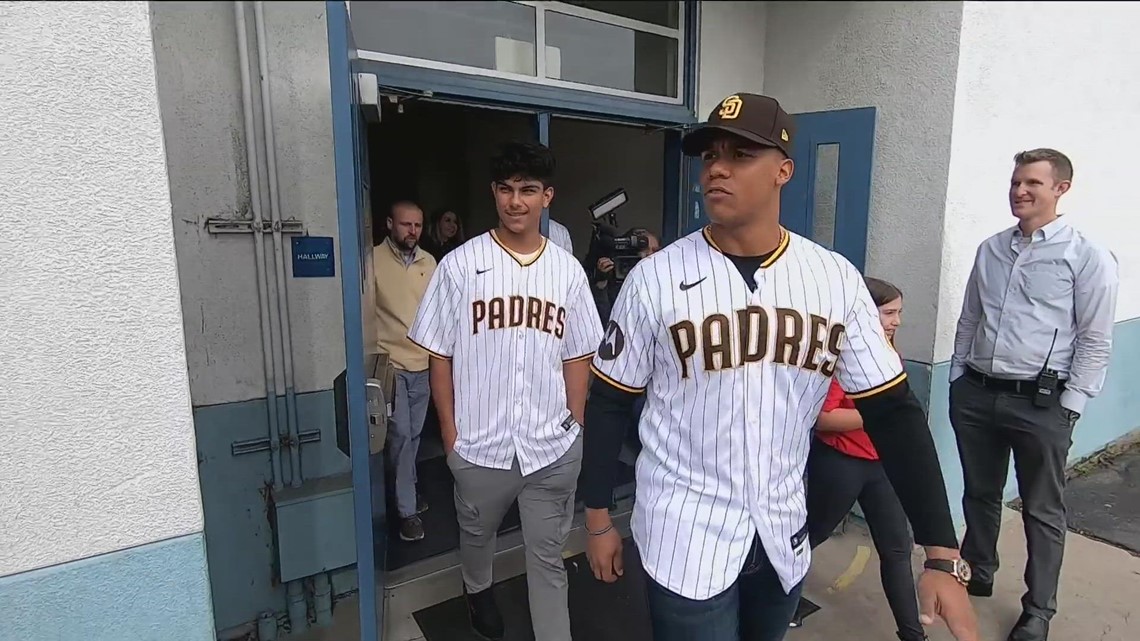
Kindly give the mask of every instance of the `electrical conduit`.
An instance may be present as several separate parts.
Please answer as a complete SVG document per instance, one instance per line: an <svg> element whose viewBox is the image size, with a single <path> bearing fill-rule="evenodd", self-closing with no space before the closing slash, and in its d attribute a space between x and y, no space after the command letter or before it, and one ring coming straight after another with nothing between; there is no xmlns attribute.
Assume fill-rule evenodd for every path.
<svg viewBox="0 0 1140 641"><path fill-rule="evenodd" d="M272 472L272 484L275 490L283 488L283 476L280 451L280 431L277 410L276 376L271 329L271 311L268 292L264 246L262 228L263 221L258 158L256 148L256 131L252 98L252 87L249 70L249 54L244 1L235 0L234 4L242 89L242 102L244 114L244 135L253 229L255 256L255 268L258 288L268 419L268 432Z"/></svg>
<svg viewBox="0 0 1140 641"><path fill-rule="evenodd" d="M293 346L288 297L286 286L280 203L269 73L267 61L267 50L263 8L263 2L259 0L254 3L254 18L259 62L261 97L269 190L271 219L273 223L272 236L275 261L279 311L278 316L281 331L286 403L286 419L290 444L289 452L291 469L290 484L293 488L300 487L303 481L301 466L294 383Z"/></svg>

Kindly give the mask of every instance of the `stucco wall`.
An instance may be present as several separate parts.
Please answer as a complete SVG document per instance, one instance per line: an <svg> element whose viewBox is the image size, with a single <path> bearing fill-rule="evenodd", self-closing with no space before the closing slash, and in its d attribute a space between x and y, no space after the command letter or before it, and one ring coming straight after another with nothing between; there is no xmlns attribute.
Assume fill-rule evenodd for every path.
<svg viewBox="0 0 1140 641"><path fill-rule="evenodd" d="M1121 68L1122 61L1140 60L1140 6L1130 3L1039 2L1018 4L967 2L964 10L945 221L943 270L936 359L949 360L965 285L978 244L990 235L1014 224L1006 196L1015 152L1042 146L1055 147L1071 157L1075 169L1072 189L1061 201L1060 210L1072 224L1112 249L1120 263L1121 285L1117 321L1140 317L1140 251L1131 241L1140 231L1140 221L1129 199L1120 195L1135 182L1132 157L1140 142L1140 89Z"/></svg>
<svg viewBox="0 0 1140 641"><path fill-rule="evenodd" d="M251 215L234 10L231 2L151 2L159 92L170 171L170 187L193 403L198 407L265 397L264 372L252 235L209 235L205 228L206 218L247 218ZM282 218L302 220L309 235L336 237L336 202L334 189L327 39L322 1L264 4ZM299 393L329 389L344 365L342 309L339 278L293 279L286 271L295 359L295 388ZM277 393L284 393L284 378L278 356ZM286 270L290 270L289 237L285 237ZM275 294L273 272L269 273L271 296ZM263 215L269 217L268 198L264 197ZM251 73L259 100L256 68ZM247 16L252 35L253 10Z"/></svg>
<svg viewBox="0 0 1140 641"><path fill-rule="evenodd" d="M766 14L768 2L707 1L700 3L700 20L698 58L698 99L697 118L703 120L724 97L736 92L761 92L764 85L765 63Z"/></svg>
<svg viewBox="0 0 1140 641"><path fill-rule="evenodd" d="M167 177L146 3L2 3L0 12L0 126L0 221L0 388L0 576L200 532L202 519Z"/></svg>
<svg viewBox="0 0 1140 641"><path fill-rule="evenodd" d="M900 350L909 359L932 362L942 238L942 216L949 159L961 8L961 2L781 2L768 4L764 59L764 92L778 98L790 113L876 106L877 116L866 273L897 283L906 295L906 325L898 338Z"/></svg>

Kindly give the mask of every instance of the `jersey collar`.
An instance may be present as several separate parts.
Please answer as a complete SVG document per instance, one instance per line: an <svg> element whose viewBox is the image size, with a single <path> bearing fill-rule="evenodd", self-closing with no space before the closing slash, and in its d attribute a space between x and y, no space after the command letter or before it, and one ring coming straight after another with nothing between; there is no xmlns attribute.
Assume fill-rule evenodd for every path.
<svg viewBox="0 0 1140 641"><path fill-rule="evenodd" d="M790 242L790 235L788 231L781 226L781 237L777 247L765 261L759 267L766 268L772 265L781 257L785 254ZM706 242L716 251L723 254L725 253L715 242L711 234L711 225L706 225L702 231L702 235Z"/></svg>
<svg viewBox="0 0 1140 641"><path fill-rule="evenodd" d="M489 231L491 239L504 251L522 267L527 267L533 264L543 255L549 240L545 237L541 237L541 242L540 247L533 257L524 257L507 247L497 236L496 230L493 229ZM523 258L530 258L525 263Z"/></svg>

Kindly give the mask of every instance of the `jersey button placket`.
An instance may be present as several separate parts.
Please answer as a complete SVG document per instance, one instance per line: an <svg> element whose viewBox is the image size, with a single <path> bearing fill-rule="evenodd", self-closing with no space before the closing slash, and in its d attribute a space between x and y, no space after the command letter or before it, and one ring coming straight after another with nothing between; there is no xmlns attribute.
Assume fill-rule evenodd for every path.
<svg viewBox="0 0 1140 641"><path fill-rule="evenodd" d="M508 334L516 365L509 374L509 387L510 393L513 397L513 422L512 438L517 458L521 450L519 443L523 429L524 412L523 401L527 377L525 366L525 316L524 324L518 328L517 333ZM527 269L514 269L512 292L527 292Z"/></svg>
<svg viewBox="0 0 1140 641"><path fill-rule="evenodd" d="M755 526L755 515L758 510L759 488L765 487L766 479L761 478L761 460L764 436L763 411L764 376L766 370L763 359L760 363L752 363L746 368L745 379L745 402L746 406L744 442L745 460L745 479L746 507L749 512L749 521ZM750 296L751 305L764 306L764 296L768 270L760 267L754 274L756 289Z"/></svg>

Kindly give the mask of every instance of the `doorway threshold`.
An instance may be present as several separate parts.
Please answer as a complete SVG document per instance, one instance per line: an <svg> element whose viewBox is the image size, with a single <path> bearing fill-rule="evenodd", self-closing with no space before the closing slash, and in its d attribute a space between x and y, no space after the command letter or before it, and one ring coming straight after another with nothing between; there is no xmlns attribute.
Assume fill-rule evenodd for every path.
<svg viewBox="0 0 1140 641"><path fill-rule="evenodd" d="M413 616L416 612L462 595L462 583L458 550L453 550L400 568L386 573L386 581L382 593L385 629L382 637L387 641L411 641L424 638ZM516 529L498 536L493 571L496 584L525 574L525 551L521 530ZM577 510L562 557L569 558L584 553L586 548L585 511ZM630 525L633 503L633 497L618 500L612 514L615 529L625 538L631 536Z"/></svg>

